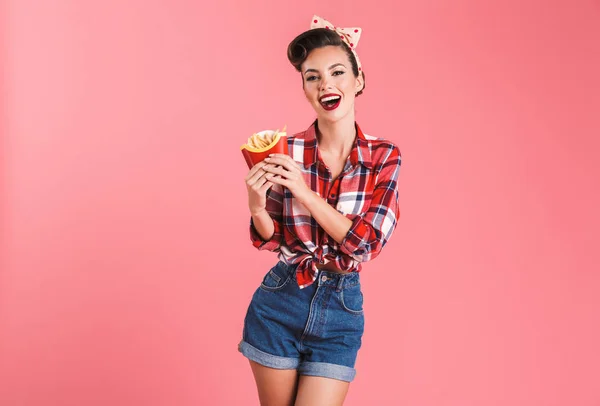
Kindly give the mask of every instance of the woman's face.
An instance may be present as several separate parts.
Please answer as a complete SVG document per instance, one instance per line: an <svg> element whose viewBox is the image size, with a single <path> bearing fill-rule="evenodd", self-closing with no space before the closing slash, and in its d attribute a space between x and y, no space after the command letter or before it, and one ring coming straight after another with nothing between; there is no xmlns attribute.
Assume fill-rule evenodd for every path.
<svg viewBox="0 0 600 406"><path fill-rule="evenodd" d="M349 58L345 51L340 46L328 46L312 50L300 69L303 76L303 85L305 96L316 112L319 120L324 120L334 122L354 112L354 106L355 94L362 89L362 75L354 76Z"/></svg>

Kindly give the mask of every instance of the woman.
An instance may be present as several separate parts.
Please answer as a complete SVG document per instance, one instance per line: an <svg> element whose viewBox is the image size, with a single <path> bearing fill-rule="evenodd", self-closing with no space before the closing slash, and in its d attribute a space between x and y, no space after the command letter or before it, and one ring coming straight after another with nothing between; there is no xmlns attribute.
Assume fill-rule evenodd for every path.
<svg viewBox="0 0 600 406"><path fill-rule="evenodd" d="M251 168L245 179L251 215L250 232L252 242L257 249L278 252L279 261L266 275L254 294L244 321L243 337L238 350L249 359L256 382L261 405L301 405L342 404L355 373L354 367L364 328L363 299L359 276L361 264L376 257L391 236L399 217L397 181L401 160L399 149L390 141L365 135L355 121L354 99L364 91L365 77L355 50L361 32L359 28L339 28L315 15L310 29L294 39L288 46L288 59L301 74L305 96L317 114L317 120L304 132L288 137L290 155L276 154Z"/></svg>

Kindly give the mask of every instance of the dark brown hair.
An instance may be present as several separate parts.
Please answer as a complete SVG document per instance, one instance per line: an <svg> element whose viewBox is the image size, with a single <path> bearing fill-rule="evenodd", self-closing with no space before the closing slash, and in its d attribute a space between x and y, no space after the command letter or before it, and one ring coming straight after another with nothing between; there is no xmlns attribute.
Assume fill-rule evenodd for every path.
<svg viewBox="0 0 600 406"><path fill-rule="evenodd" d="M359 72L356 59L351 49L340 37L335 31L324 28L318 28L306 31L297 36L288 46L287 53L288 59L298 72L301 72L301 66L307 58L311 51L315 49L327 46L337 46L342 48L346 53L351 63L354 76L357 77L361 74L363 78L363 87L355 96L361 95L366 85L364 72Z"/></svg>

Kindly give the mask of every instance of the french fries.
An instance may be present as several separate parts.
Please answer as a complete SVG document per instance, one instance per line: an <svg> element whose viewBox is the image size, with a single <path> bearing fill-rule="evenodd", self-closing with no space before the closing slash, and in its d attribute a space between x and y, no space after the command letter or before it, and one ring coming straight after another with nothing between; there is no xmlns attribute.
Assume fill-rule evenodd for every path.
<svg viewBox="0 0 600 406"><path fill-rule="evenodd" d="M269 147L276 139L279 132L279 128L274 132L260 134L256 133L249 137L247 144L250 148L261 149ZM285 133L285 126L281 133Z"/></svg>
<svg viewBox="0 0 600 406"><path fill-rule="evenodd" d="M248 138L247 143L243 144L240 148L248 167L251 168L259 162L263 160L271 153L288 154L288 146L286 130L286 126L285 125L282 131L265 130L255 133L250 137Z"/></svg>

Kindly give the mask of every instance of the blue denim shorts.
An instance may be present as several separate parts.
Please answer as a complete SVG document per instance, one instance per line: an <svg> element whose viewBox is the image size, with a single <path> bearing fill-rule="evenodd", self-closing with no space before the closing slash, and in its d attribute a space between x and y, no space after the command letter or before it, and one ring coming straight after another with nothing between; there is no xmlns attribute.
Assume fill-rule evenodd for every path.
<svg viewBox="0 0 600 406"><path fill-rule="evenodd" d="M237 349L247 358L268 367L280 369L297 369L299 374L326 377L351 382L357 373L354 367L358 351L361 345L364 328L363 297L358 273L342 274L320 270L313 284L303 289L299 289L296 278L296 265L288 265L281 261L269 270L254 293L244 320L243 337Z"/></svg>

